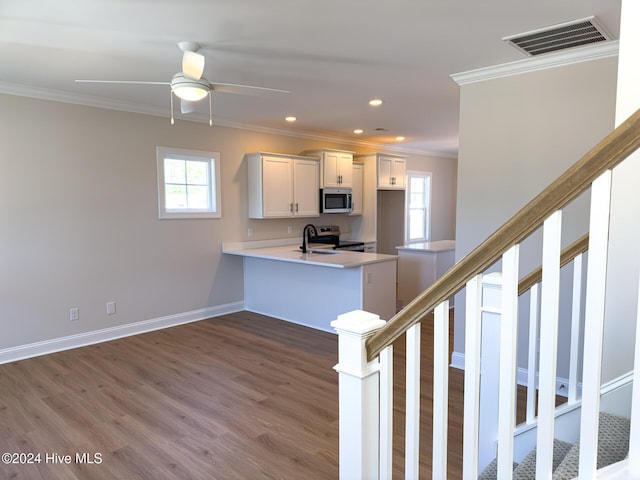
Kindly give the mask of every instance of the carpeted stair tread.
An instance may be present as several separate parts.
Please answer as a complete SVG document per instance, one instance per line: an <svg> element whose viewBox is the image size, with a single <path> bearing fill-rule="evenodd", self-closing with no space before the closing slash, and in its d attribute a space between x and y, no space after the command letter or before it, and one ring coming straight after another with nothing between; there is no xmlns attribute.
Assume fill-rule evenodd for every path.
<svg viewBox="0 0 640 480"><path fill-rule="evenodd" d="M497 480L497 459L494 459L483 471L478 478L478 480ZM514 471L518 464L514 462L513 467Z"/></svg>
<svg viewBox="0 0 640 480"><path fill-rule="evenodd" d="M513 480L521 480L534 479L535 477L537 452L535 448L527 455L513 472ZM572 447L573 444L556 439L555 438L553 449L553 471L556 470Z"/></svg>
<svg viewBox="0 0 640 480"><path fill-rule="evenodd" d="M628 456L630 428L630 423L628 419L605 412L601 412L599 417L598 454L597 468L602 468L622 460ZM554 439L553 470L552 480L572 480L578 476L579 454L579 442L572 444ZM535 479L536 450L534 449L518 464L514 463L513 480L519 480ZM480 480L497 480L497 462L495 458L484 470L478 478Z"/></svg>
<svg viewBox="0 0 640 480"><path fill-rule="evenodd" d="M614 415L601 411L599 419L598 444L597 467L599 469L617 462L621 461L627 457L629 448L630 422L628 419ZM576 442L553 474L553 480L570 480L578 477L579 457L579 442Z"/></svg>

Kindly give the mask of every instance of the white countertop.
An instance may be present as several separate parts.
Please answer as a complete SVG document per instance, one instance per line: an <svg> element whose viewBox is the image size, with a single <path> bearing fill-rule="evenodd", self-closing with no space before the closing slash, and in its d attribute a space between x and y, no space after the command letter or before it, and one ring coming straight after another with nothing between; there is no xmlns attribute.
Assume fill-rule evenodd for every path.
<svg viewBox="0 0 640 480"><path fill-rule="evenodd" d="M440 240L442 241L426 242L408 244L396 247L397 250L401 251L403 250L417 252L423 252L434 253L452 250L455 250L455 240Z"/></svg>
<svg viewBox="0 0 640 480"><path fill-rule="evenodd" d="M224 244L222 249L223 253L240 256L273 260L336 268L351 268L369 264L397 260L397 256L393 255L347 251L343 250L336 253L325 254L312 252L303 254L299 247L299 243L282 245L264 246L256 245L255 249L247 245L254 242L247 242L240 244Z"/></svg>

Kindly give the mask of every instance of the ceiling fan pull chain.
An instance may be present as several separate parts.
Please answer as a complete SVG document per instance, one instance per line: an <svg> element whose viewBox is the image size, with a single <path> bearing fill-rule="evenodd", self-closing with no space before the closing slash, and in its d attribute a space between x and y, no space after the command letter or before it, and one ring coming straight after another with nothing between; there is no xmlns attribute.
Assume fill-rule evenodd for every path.
<svg viewBox="0 0 640 480"><path fill-rule="evenodd" d="M212 95L210 91L208 95L209 97L209 115L210 113L209 125L212 126Z"/></svg>
<svg viewBox="0 0 640 480"><path fill-rule="evenodd" d="M174 125L174 116L173 97L173 92L174 91L170 90L170 100L171 118L171 125Z"/></svg>

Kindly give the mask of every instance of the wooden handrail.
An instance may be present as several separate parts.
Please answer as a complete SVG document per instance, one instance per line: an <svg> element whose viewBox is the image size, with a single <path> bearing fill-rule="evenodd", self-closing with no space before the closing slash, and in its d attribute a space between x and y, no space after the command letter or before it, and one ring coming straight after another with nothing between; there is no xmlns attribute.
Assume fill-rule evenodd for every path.
<svg viewBox="0 0 640 480"><path fill-rule="evenodd" d="M612 169L640 147L640 110L638 110L589 151L579 160L477 247L459 261L433 284L415 298L366 341L368 359L372 360L385 348L392 343L413 325L419 322L439 304L461 290L472 277L483 272L498 260L505 251L512 246L521 242L535 231L551 214L565 206L572 200L588 189L593 181L606 171Z"/></svg>
<svg viewBox="0 0 640 480"><path fill-rule="evenodd" d="M564 266L573 260L577 256L587 251L589 244L589 234L585 234L561 252L560 261L560 267ZM542 267L538 267L519 281L518 295L522 295L542 279Z"/></svg>

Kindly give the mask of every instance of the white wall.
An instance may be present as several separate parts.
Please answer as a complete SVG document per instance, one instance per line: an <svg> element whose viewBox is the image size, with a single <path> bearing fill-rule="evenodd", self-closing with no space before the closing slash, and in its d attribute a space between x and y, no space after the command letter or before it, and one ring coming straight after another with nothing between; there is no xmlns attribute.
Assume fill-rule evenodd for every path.
<svg viewBox="0 0 640 480"><path fill-rule="evenodd" d="M456 239L456 225L457 159L430 156L422 158L407 158L407 170L419 172L430 172L432 181L431 241Z"/></svg>
<svg viewBox="0 0 640 480"><path fill-rule="evenodd" d="M313 148L339 148L359 151L357 146L235 129L177 120L173 127L167 118L108 110L9 95L0 95L0 297L0 351L33 343L205 309L236 307L243 299L242 259L221 254L222 242L297 237L309 219L285 220L249 220L247 216L247 172L243 153L260 150L294 154ZM157 220L156 145L221 152L222 193L222 219L182 220ZM353 221L344 215L325 215L311 220L314 224L338 223L346 233ZM443 226L433 226L446 231L455 211L443 212ZM105 302L117 302L117 315L106 316ZM70 322L68 310L72 307L80 308L80 321ZM453 171L456 162L446 158L444 169ZM419 162L427 156L407 155L409 162ZM449 199L438 203L449 209ZM247 237L248 228L253 229L253 237Z"/></svg>
<svg viewBox="0 0 640 480"><path fill-rule="evenodd" d="M633 360L635 344L635 324L637 308L638 278L640 270L640 256L638 248L638 240L640 236L640 226L638 219L640 212L640 197L637 184L640 177L640 153L636 152L614 170L612 184L610 235L605 312L605 331L604 336L602 382L611 380L633 369ZM620 124L640 107L640 68L638 64L638 53L640 49L640 4L633 0L623 0L621 6L621 25L615 123Z"/></svg>
<svg viewBox="0 0 640 480"><path fill-rule="evenodd" d="M456 227L456 260L462 258L556 178L613 128L615 100L617 57L611 57L466 84L461 87L460 126ZM582 197L563 216L563 246L567 245L586 232L588 195ZM538 233L534 234L521 248L521 277L539 265L541 257ZM464 353L464 301L456 299L454 351ZM561 332L560 348L565 337Z"/></svg>

